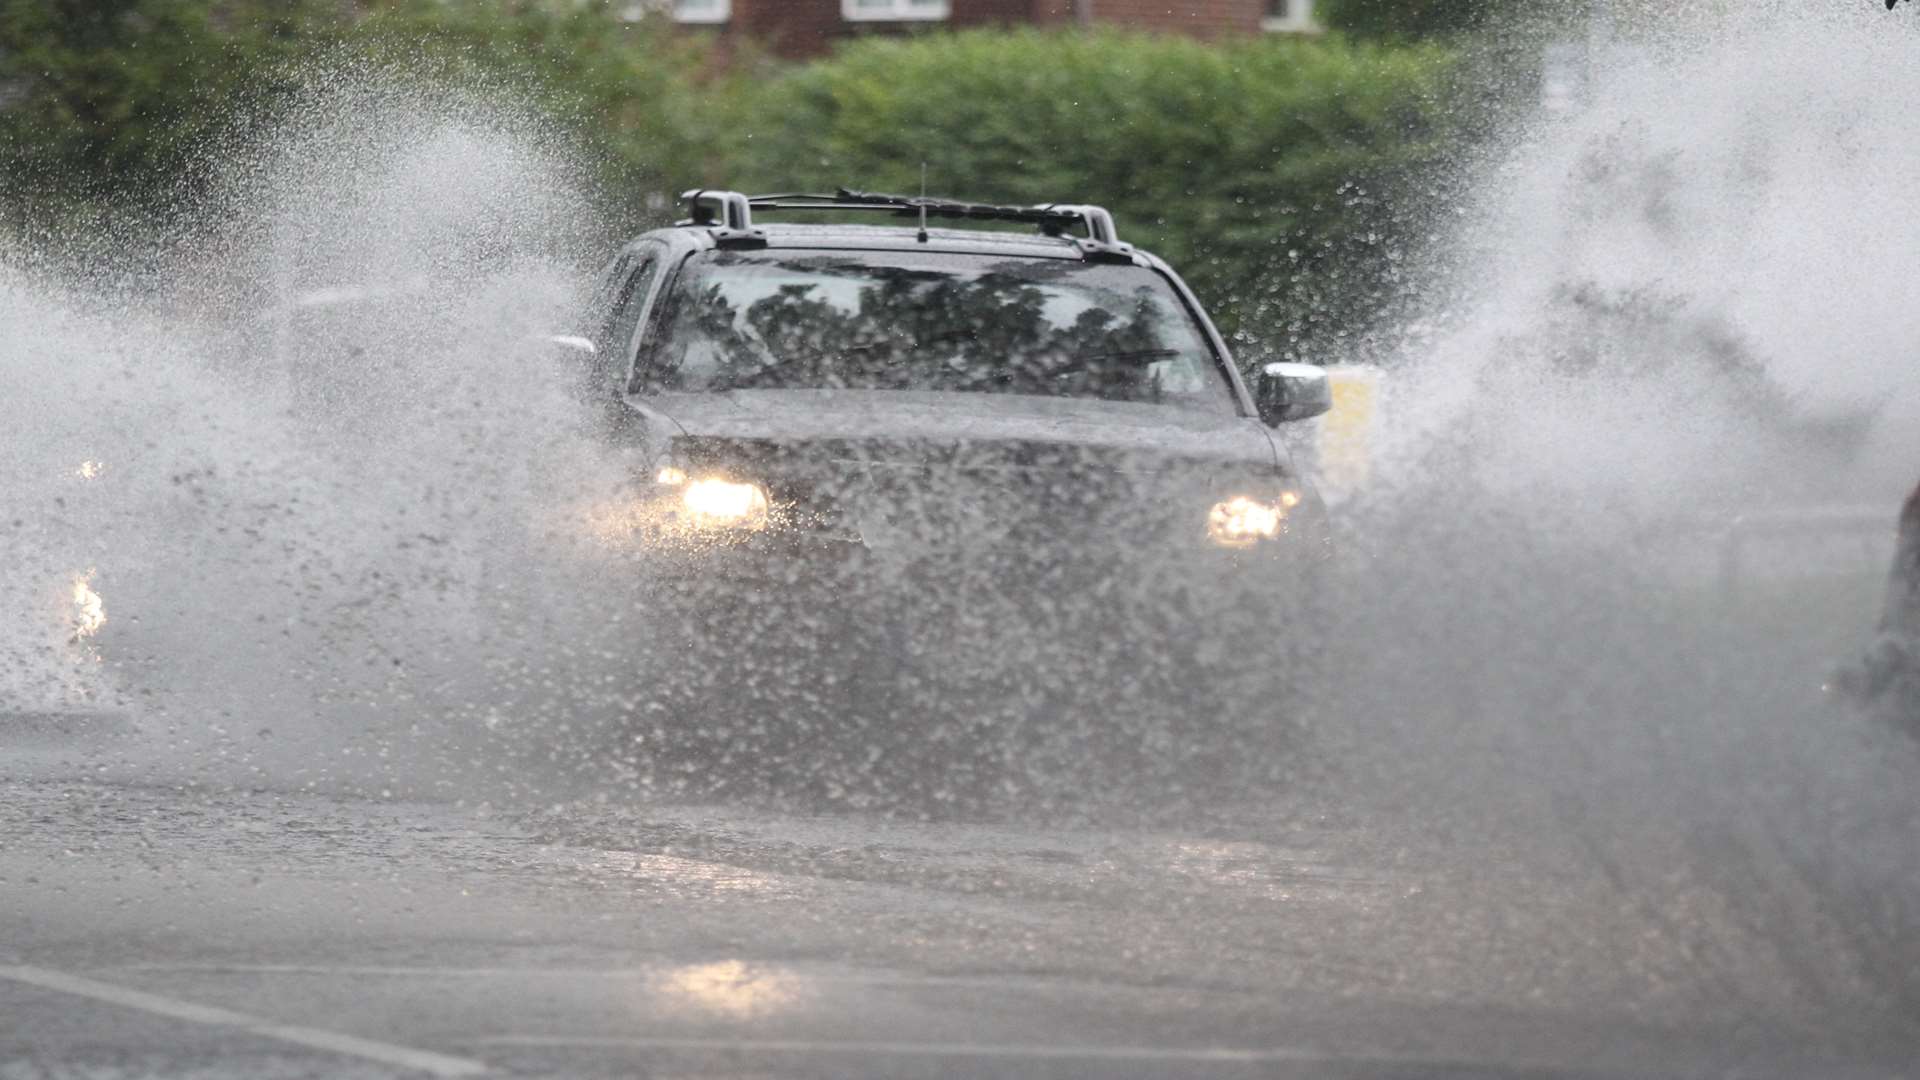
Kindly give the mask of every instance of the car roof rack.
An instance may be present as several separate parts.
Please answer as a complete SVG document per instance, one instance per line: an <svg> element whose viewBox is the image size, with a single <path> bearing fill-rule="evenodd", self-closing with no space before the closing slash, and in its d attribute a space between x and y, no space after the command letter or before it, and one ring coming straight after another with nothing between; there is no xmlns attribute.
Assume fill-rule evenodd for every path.
<svg viewBox="0 0 1920 1080"><path fill-rule="evenodd" d="M1059 203L1023 206L972 203L940 198L873 193L842 188L832 194L804 193L780 193L749 196L735 191L696 189L682 194L691 216L678 224L712 228L721 242L765 244L765 233L754 226L753 211L875 212L920 220L923 237L927 219L1003 221L1036 225L1042 235L1071 239L1091 256L1110 254L1132 261L1132 247L1119 241L1111 212L1100 206ZM1073 229L1085 230L1085 238L1070 236Z"/></svg>

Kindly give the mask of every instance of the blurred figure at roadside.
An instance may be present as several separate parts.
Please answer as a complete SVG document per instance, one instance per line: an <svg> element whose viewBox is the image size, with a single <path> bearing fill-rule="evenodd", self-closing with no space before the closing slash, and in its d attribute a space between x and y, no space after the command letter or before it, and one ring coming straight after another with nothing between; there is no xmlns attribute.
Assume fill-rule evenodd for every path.
<svg viewBox="0 0 1920 1080"><path fill-rule="evenodd" d="M1920 640L1920 487L1917 487L1906 503L1901 517L1900 536L1893 572L1890 579L1882 631L1904 635L1911 642Z"/></svg>
<svg viewBox="0 0 1920 1080"><path fill-rule="evenodd" d="M1862 662L1841 672L1836 681L1837 688L1872 708L1906 732L1920 738L1920 486L1905 502L1900 521L1899 536L1878 633Z"/></svg>

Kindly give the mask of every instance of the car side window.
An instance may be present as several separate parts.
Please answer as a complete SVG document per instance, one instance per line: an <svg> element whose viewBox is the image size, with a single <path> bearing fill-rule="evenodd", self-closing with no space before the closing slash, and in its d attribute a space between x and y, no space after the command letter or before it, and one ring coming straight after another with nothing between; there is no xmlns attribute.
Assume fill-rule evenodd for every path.
<svg viewBox="0 0 1920 1080"><path fill-rule="evenodd" d="M608 316L596 345L600 352L602 367L613 380L624 375L632 358L635 332L644 311L646 299L659 265L658 255L650 254L642 258L629 269L615 292Z"/></svg>

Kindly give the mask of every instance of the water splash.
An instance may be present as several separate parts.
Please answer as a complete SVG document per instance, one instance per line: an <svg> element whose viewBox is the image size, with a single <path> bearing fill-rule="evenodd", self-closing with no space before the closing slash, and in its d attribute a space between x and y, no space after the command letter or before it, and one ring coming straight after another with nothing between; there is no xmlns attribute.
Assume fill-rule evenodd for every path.
<svg viewBox="0 0 1920 1080"><path fill-rule="evenodd" d="M1426 268L1434 300L1386 358L1388 387L1371 487L1348 506L1340 687L1322 736L1339 744L1349 792L1428 823L1435 835L1498 836L1520 862L1603 867L1624 898L1676 914L1704 882L1737 897L1726 918L1752 926L1802 973L1794 984L1767 982L1781 1009L1898 1019L1912 1004L1920 908L1920 861L1910 841L1920 823L1912 776L1920 751L1822 697L1823 680L1870 632L1900 496L1920 469L1920 333L1904 281L1920 229L1899 188L1920 166L1920 134L1895 89L1920 77L1915 25L1873 9L1818 11L1783 2L1703 12L1632 7L1584 44L1592 63L1581 107L1536 115L1471 174L1469 205L1447 208L1447 252ZM1711 923L1673 915L1674 939L1712 940ZM1831 532L1855 507L1867 507L1865 531ZM1728 957L1732 984L1762 989Z"/></svg>
<svg viewBox="0 0 1920 1080"><path fill-rule="evenodd" d="M1904 212L1898 185L1920 167L1920 144L1896 92L1920 74L1913 21L1837 5L1816 12L1798 4L1744 4L1717 14L1628 5L1584 44L1592 65L1584 105L1567 113L1544 113L1521 129L1466 189L1476 192L1435 274L1443 299L1404 338L1388 456L1409 459L1471 443L1475 481L1508 490L1554 489L1576 498L1627 502L1645 515L1786 499L1887 499L1912 484L1913 445L1920 432L1920 381L1909 377L1920 320L1904 297L1907 264L1920 234L1920 220Z"/></svg>
<svg viewBox="0 0 1920 1080"><path fill-rule="evenodd" d="M8 436L1 450L19 493L6 551L26 593L6 622L7 709L71 705L69 669L85 672L86 698L133 701L149 734L205 761L303 763L294 770L316 778L386 757L433 716L481 696L470 658L488 637L519 632L490 621L474 594L475 562L494 540L540 514L544 473L567 471L588 491L601 464L578 433L578 410L536 336L567 328L581 271L568 248L593 228L562 139L483 95L425 94L362 71L321 72L276 128L230 153L217 194L191 223L163 222L156 249L118 260L98 251L65 262L27 251L0 262L0 376ZM77 567L92 567L74 588L87 645L106 662L88 669L73 648L48 646L37 629L50 624L42 584L60 582ZM386 721L381 712L412 709L426 720ZM102 597L125 617L102 618Z"/></svg>

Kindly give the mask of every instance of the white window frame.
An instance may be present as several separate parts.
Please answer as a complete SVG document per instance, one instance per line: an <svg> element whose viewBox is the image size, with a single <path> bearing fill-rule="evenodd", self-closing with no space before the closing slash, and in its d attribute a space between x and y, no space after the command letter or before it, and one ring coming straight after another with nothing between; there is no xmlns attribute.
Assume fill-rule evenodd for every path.
<svg viewBox="0 0 1920 1080"><path fill-rule="evenodd" d="M1298 33L1311 32L1319 29L1313 20L1314 0L1289 0L1289 14L1281 17L1264 16L1262 20L1262 29L1269 32L1293 32Z"/></svg>
<svg viewBox="0 0 1920 1080"><path fill-rule="evenodd" d="M669 0L672 16L678 22L685 24L714 25L725 23L731 20L731 0L714 0L715 10L690 14L682 10L679 0Z"/></svg>
<svg viewBox="0 0 1920 1080"><path fill-rule="evenodd" d="M863 8L854 0L842 0L842 14L845 21L865 22L882 21L892 22L911 21L945 21L951 17L951 0L943 0L936 4L913 4L906 0L887 0L887 5L884 9Z"/></svg>

